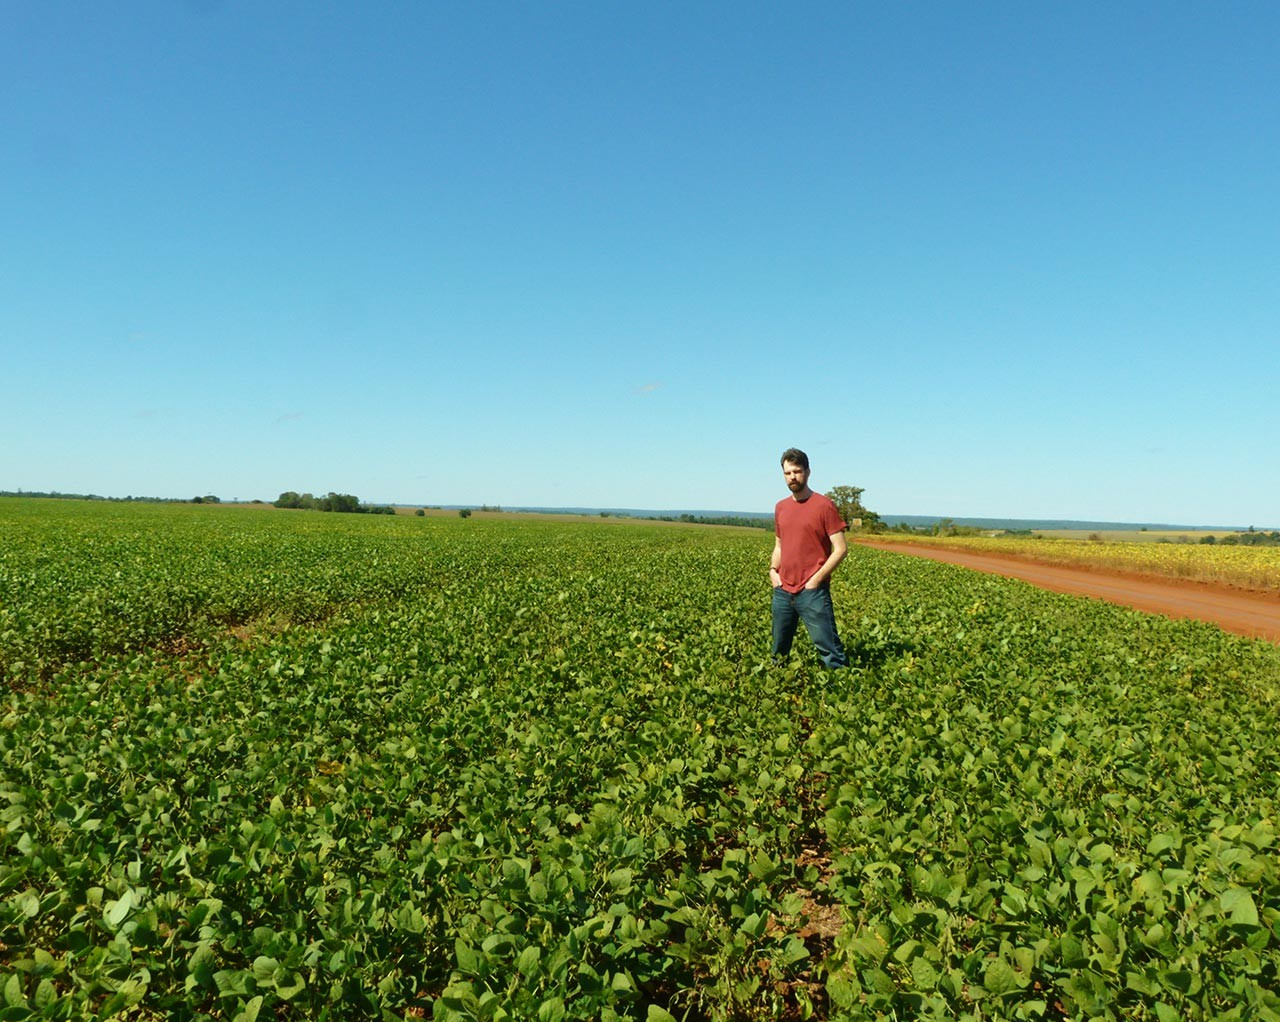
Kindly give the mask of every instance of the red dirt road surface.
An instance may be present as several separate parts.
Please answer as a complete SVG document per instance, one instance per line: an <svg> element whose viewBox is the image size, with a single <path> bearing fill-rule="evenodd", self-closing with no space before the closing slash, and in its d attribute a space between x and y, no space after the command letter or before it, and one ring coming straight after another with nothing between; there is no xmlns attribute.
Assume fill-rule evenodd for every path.
<svg viewBox="0 0 1280 1022"><path fill-rule="evenodd" d="M1055 592L1089 596L1141 610L1174 618L1188 618L1211 622L1230 632L1280 643L1280 594L1259 593L1183 580L1133 576L1044 564L1020 559L901 543L881 543L858 540L859 544L900 554L919 556L972 569L1018 579Z"/></svg>

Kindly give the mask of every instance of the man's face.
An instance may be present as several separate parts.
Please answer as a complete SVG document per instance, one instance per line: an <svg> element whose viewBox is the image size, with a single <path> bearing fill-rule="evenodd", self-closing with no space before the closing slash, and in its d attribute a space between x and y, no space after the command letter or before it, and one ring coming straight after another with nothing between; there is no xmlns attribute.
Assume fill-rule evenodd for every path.
<svg viewBox="0 0 1280 1022"><path fill-rule="evenodd" d="M806 489L809 472L800 465L788 461L782 464L785 482L792 493L801 493Z"/></svg>

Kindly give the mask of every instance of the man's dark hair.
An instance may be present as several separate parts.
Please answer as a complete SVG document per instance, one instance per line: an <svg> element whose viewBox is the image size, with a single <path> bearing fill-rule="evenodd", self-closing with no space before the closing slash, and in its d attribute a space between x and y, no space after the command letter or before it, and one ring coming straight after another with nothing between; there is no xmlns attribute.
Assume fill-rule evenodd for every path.
<svg viewBox="0 0 1280 1022"><path fill-rule="evenodd" d="M803 451L796 448L789 448L781 455L781 464L791 463L800 466L807 472L810 470L808 457Z"/></svg>

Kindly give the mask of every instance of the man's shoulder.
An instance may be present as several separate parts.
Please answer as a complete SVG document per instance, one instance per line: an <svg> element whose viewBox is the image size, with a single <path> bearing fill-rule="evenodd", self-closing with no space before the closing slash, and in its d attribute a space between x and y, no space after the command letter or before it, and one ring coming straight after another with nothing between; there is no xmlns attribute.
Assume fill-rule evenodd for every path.
<svg viewBox="0 0 1280 1022"><path fill-rule="evenodd" d="M809 497L800 502L788 497L780 501L775 512L775 518L793 523L799 523L805 527L820 528L826 533L847 528L838 508L832 500L824 494L812 491Z"/></svg>
<svg viewBox="0 0 1280 1022"><path fill-rule="evenodd" d="M844 520L839 509L833 500L824 494L815 492L810 499L822 501L814 509L824 518L832 518L840 524L842 530L848 527Z"/></svg>
<svg viewBox="0 0 1280 1022"><path fill-rule="evenodd" d="M775 513L781 512L785 510L804 511L826 510L835 508L834 502L824 494L812 490L809 496L802 501L797 500L791 496L785 497L778 501L775 507Z"/></svg>

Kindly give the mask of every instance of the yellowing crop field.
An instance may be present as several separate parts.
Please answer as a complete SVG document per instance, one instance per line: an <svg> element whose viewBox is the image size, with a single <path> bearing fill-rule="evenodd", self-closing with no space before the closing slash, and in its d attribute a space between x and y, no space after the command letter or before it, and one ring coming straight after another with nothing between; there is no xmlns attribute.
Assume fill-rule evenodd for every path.
<svg viewBox="0 0 1280 1022"><path fill-rule="evenodd" d="M1101 542L1057 538L943 537L890 534L875 537L877 542L881 541L965 550L1066 566L1096 568L1121 572L1175 578L1261 590L1280 590L1280 547L1244 546L1147 542Z"/></svg>

